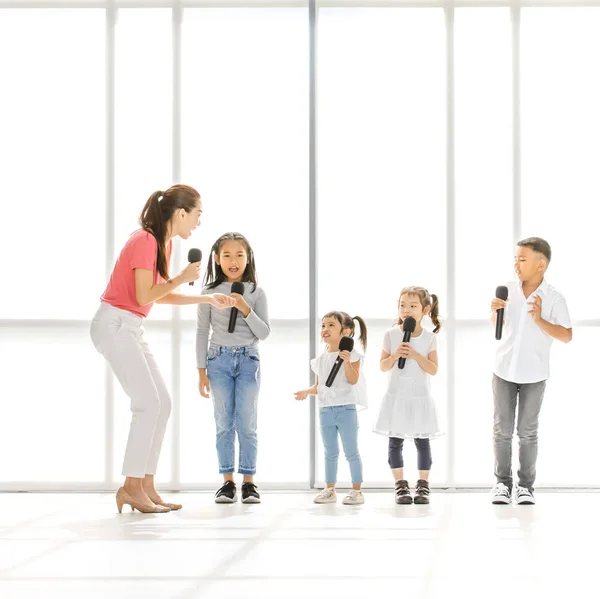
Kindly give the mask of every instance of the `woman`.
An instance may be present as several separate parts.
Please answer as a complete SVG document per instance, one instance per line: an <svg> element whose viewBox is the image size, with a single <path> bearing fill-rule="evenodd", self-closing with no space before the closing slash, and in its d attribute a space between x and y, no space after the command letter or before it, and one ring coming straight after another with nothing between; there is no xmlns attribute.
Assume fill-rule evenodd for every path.
<svg viewBox="0 0 600 599"><path fill-rule="evenodd" d="M91 324L91 337L96 348L107 360L131 401L132 418L122 472L127 479L115 496L119 513L125 503L143 513L156 513L179 509L182 505L166 503L159 496L154 486L154 477L171 408L171 399L155 361L143 337L143 322L155 302L178 305L208 303L219 309L233 307L235 299L222 294L191 296L173 293L179 285L198 280L200 269L200 262L189 264L182 272L171 278L168 270L173 236L187 239L200 223L202 208L199 192L185 185L174 185L164 192L154 192L145 204L140 217L141 229L133 233L123 248L116 262L107 287L101 298L101 304Z"/></svg>

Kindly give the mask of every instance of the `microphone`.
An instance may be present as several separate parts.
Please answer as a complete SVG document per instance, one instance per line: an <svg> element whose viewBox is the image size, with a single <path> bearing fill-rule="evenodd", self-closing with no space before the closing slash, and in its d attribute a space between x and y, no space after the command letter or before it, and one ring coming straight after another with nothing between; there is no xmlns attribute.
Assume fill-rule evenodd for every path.
<svg viewBox="0 0 600 599"><path fill-rule="evenodd" d="M338 356L333 365L329 375L325 383L326 387L331 387L344 361ZM340 341L339 346L339 351L347 351L351 352L354 346L354 342L353 338L347 336L343 336Z"/></svg>
<svg viewBox="0 0 600 599"><path fill-rule="evenodd" d="M231 309L228 330L229 333L234 333L237 317L239 310L235 307ZM231 293L237 293L243 295L245 287L243 283L237 281L232 283Z"/></svg>
<svg viewBox="0 0 600 599"><path fill-rule="evenodd" d="M202 257L202 253L200 249L196 248L191 248L188 253L188 262L193 263L197 262L201 262ZM194 285L194 281L190 281L188 285L192 286Z"/></svg>
<svg viewBox="0 0 600 599"><path fill-rule="evenodd" d="M496 310L496 327L495 336L496 340L500 340L502 336L502 332L504 317L504 308ZM498 286L496 289L496 298L506 301L508 297L508 288L505 286Z"/></svg>
<svg viewBox="0 0 600 599"><path fill-rule="evenodd" d="M403 329L404 333L403 342L406 343L410 342L411 335L414 331L416 327L416 320L411 317L407 317L403 323ZM406 357L400 357L398 363L398 368L402 370L405 366L406 362Z"/></svg>

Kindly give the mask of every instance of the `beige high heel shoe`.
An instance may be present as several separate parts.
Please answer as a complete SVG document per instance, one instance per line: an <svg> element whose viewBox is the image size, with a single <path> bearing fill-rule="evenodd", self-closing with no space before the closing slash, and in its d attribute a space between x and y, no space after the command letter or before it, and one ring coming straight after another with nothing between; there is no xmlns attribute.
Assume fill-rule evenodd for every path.
<svg viewBox="0 0 600 599"><path fill-rule="evenodd" d="M162 501L158 496L158 495L155 496L148 494L148 496L152 502L156 505L160 505L166 507L167 507L172 511L176 511L182 509L182 505L180 504L170 503Z"/></svg>
<svg viewBox="0 0 600 599"><path fill-rule="evenodd" d="M170 511L176 511L182 509L182 504L177 504L166 502L158 502L160 503L156 503L156 505L160 505L169 508Z"/></svg>
<svg viewBox="0 0 600 599"><path fill-rule="evenodd" d="M119 513L122 513L122 509L124 504L130 505L133 511L136 509L142 513L165 513L171 511L169 507L162 505L158 505L151 503L152 507L145 504L141 504L133 499L127 491L122 487L116 492L116 502Z"/></svg>

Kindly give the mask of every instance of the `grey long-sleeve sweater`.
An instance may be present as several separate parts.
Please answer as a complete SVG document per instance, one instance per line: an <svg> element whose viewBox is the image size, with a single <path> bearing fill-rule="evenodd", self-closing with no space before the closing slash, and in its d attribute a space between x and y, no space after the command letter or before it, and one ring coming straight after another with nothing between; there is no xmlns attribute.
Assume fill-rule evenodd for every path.
<svg viewBox="0 0 600 599"><path fill-rule="evenodd" d="M259 340L265 340L270 334L267 299L264 290L257 286L256 290L252 292L253 287L252 283L244 283L245 289L243 296L252 310L246 319L240 312L237 318L235 330L232 334L228 332L231 309L220 310L208 304L199 304L197 312L196 353L198 368L206 368L206 359L209 342L219 345L234 347L251 346L257 344ZM230 295L232 283L224 282L215 288L209 289L205 287L202 291L202 295L217 293ZM212 335L210 331L212 327Z"/></svg>

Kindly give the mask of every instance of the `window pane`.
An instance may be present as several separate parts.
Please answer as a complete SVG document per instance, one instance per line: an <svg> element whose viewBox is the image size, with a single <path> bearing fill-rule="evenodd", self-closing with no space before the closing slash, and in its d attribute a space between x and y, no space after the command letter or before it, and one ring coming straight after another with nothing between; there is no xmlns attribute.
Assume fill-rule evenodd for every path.
<svg viewBox="0 0 600 599"><path fill-rule="evenodd" d="M0 421L0 454L4 456L0 473L0 482L100 482L104 481L105 439L105 374L104 361L93 348L87 329L57 328L28 329L16 328L2 328L0 339L0 361L2 365L1 390L3 415Z"/></svg>
<svg viewBox="0 0 600 599"><path fill-rule="evenodd" d="M307 9L189 9L184 11L183 40L183 180L198 187L204 201L204 221L200 235L182 244L185 259L188 247L200 246L207 257L213 242L225 231L239 231L248 238L255 252L259 281L268 294L272 318L307 318L308 286L308 128ZM295 287L290 294L290 282Z"/></svg>
<svg viewBox="0 0 600 599"><path fill-rule="evenodd" d="M115 83L115 260L130 234L139 227L138 218L144 204L153 191L167 189L172 183L172 12L168 9L123 9L118 11L116 30ZM169 305L155 305L151 313L150 319L170 318L172 311ZM173 263L171 270L175 271L177 266Z"/></svg>
<svg viewBox="0 0 600 599"><path fill-rule="evenodd" d="M443 10L434 9L323 9L319 13L319 153L319 304L321 313L335 308L368 317L393 318L400 289L407 285L421 285L445 299L445 110L445 27ZM368 282L377 280L376 288Z"/></svg>
<svg viewBox="0 0 600 599"><path fill-rule="evenodd" d="M385 439L371 432L387 382L378 365L383 335L396 316L399 291L406 285L421 285L440 295L442 306L445 299L445 96L445 28L443 11L435 9L319 9L318 116L319 120L318 179L319 314L336 309L363 316L373 323L365 368L368 383L369 409L360 414L360 446L366 484L390 481ZM445 478L444 440L435 442L436 477ZM350 479L347 464L342 456L339 468L340 481ZM317 457L318 479L323 479L323 451L320 444Z"/></svg>
<svg viewBox="0 0 600 599"><path fill-rule="evenodd" d="M576 328L574 335L574 342L567 345L556 341L552 347L550 377L548 380L540 417L538 472L538 486L598 485L597 473L584 456L594 456L597 451L597 432L600 419L600 406L594 386L593 373L597 367L598 330L594 327ZM574 386L574 377L577 382Z"/></svg>
<svg viewBox="0 0 600 599"><path fill-rule="evenodd" d="M493 414L492 376L494 365L494 357L497 343L494 338L494 328L483 324L477 328L457 331L455 357L456 370L455 381L455 421L456 433L452 440L455 450L455 479L457 485L476 486L490 486L495 483L492 432Z"/></svg>
<svg viewBox="0 0 600 599"><path fill-rule="evenodd" d="M548 238L554 253L548 277L567 297L572 317L579 319L597 318L597 310L590 298L600 294L600 283L595 276L585 279L585 293L581 292L581 269L573 266L594 258L596 252L597 222L600 215L598 166L600 160L600 74L596 58L600 55L600 8L540 8L523 10L521 33L522 64L523 188L523 237L534 235Z"/></svg>
<svg viewBox="0 0 600 599"><path fill-rule="evenodd" d="M455 220L456 256L455 269L457 318L486 318L489 314L489 306L496 287L512 279L513 236L512 161L512 60L510 12L508 8L475 9L455 10L455 48L456 216Z"/></svg>
<svg viewBox="0 0 600 599"><path fill-rule="evenodd" d="M212 243L225 231L239 231L248 237L255 253L259 283L267 293L272 324L272 336L260 344L262 379L259 407L259 435L258 480L266 482L308 481L309 461L308 405L295 403L292 392L309 385L308 340L308 126L308 44L306 8L258 9L185 9L183 24L183 93L182 98L183 144L182 153L184 181L197 186L203 197L204 215L200 235L181 244L184 260L189 247L202 247L206 263ZM181 472L182 482L219 481L211 400L200 398L197 389L194 322L185 333L182 354L182 386L189 394L182 404L181 445ZM282 453L283 446L292 446L295 451Z"/></svg>
<svg viewBox="0 0 600 599"><path fill-rule="evenodd" d="M7 260L3 267L3 279L22 292L4 294L0 307L0 318L92 318L105 282L105 93L105 15L104 10L2 9L0 23L0 78L7 93L0 95L0 156L3 203L19 219L4 229L1 242L6 254L18 253L18 260Z"/></svg>

